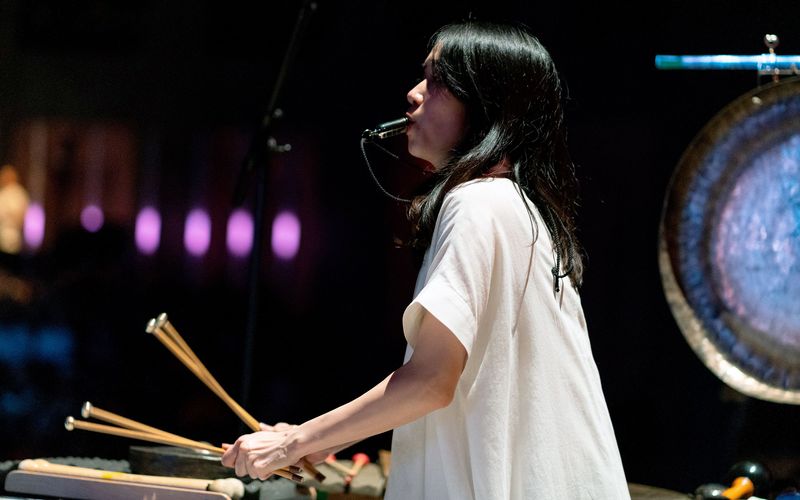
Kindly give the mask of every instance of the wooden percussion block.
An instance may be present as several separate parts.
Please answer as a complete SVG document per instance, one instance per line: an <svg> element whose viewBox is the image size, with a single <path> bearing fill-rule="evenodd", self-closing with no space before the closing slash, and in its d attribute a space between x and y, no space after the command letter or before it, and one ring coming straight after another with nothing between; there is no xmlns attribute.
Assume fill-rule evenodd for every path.
<svg viewBox="0 0 800 500"><path fill-rule="evenodd" d="M18 470L10 472L6 478L5 489L10 492L87 500L108 500L138 498L157 498L161 500L230 500L230 497L222 493L173 487L97 479Z"/></svg>

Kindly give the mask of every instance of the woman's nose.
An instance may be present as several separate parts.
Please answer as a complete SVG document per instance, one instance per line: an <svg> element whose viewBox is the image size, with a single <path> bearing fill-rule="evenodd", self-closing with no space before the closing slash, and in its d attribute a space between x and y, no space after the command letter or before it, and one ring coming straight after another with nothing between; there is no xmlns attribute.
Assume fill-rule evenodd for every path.
<svg viewBox="0 0 800 500"><path fill-rule="evenodd" d="M424 84L424 80L410 90L407 95L407 101L412 105L416 107L422 104L423 100L422 88Z"/></svg>

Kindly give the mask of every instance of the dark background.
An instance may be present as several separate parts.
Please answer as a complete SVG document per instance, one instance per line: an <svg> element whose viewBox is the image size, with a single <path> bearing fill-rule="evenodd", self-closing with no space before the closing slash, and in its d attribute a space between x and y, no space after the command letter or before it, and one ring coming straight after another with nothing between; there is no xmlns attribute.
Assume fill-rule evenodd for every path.
<svg viewBox="0 0 800 500"><path fill-rule="evenodd" d="M663 295L656 258L659 215L671 172L692 138L718 110L759 83L754 72L667 72L654 69L655 54L754 54L764 52L764 33L781 35L780 54L800 54L797 2L664 1L660 2L409 2L320 0L285 86L275 137L294 146L269 166L268 222L280 208L295 207L304 226L300 254L288 263L271 257L267 229L251 396L245 405L259 420L301 422L361 394L402 362L404 343L399 319L412 291L416 270L412 254L391 244L404 230L400 206L382 196L372 183L359 153L358 136L365 127L402 115L406 92L419 77L428 38L440 25L472 15L481 19L524 21L550 50L567 85L570 143L582 185L579 232L589 260L582 295L595 354L629 481L687 491L704 482L720 482L731 464L746 457L764 460L784 474L800 461L796 408L749 399L726 388L694 355L676 325ZM242 159L266 106L301 2L185 2L13 1L0 1L0 161L15 161L26 179L18 132L34 119L75 128L121 123L137 144L131 187L136 207L154 187L145 165L148 144L158 144L157 195L164 219L161 249L154 257L139 256L133 244L134 216L116 218L97 233L86 233L62 212L50 213L45 246L25 255L14 271L34 287L30 303L1 305L0 331L22 332L22 337L6 336L1 349L18 349L24 360L0 364L0 459L69 455L125 458L129 442L118 438L63 430L62 421L89 399L97 406L185 436L214 442L231 441L242 430L236 417L144 330L146 321L164 310L229 393L241 399L246 309L246 260L228 258L221 235ZM180 248L183 216L197 202L210 208L215 231L208 256L192 259ZM59 354L40 358L16 344L51 328L67 340ZM391 183L414 172L370 149L379 171ZM70 161L69 141L53 145L48 177ZM364 441L353 451L375 452L390 445L388 434ZM50 182L50 193L71 181L66 175ZM389 141L389 146L400 152L402 141Z"/></svg>

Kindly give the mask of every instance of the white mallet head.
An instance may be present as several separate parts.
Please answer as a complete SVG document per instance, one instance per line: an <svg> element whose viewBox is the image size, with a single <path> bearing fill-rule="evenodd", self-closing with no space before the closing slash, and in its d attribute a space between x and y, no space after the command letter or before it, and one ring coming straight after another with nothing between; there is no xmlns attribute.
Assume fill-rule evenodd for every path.
<svg viewBox="0 0 800 500"><path fill-rule="evenodd" d="M222 493L228 495L231 499L236 500L241 499L244 495L244 486L241 480L234 478L227 478L223 479L218 479L209 483L208 490L210 491Z"/></svg>

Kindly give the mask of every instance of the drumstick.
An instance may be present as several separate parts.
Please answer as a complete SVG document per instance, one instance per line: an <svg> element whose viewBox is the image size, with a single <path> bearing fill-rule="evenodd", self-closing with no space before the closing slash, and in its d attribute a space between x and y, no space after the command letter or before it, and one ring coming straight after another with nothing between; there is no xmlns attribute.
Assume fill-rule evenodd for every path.
<svg viewBox="0 0 800 500"><path fill-rule="evenodd" d="M139 430L127 429L73 419L70 415L65 421L65 428L69 431L76 429L102 433L157 443L177 446L187 448L197 448L212 452L216 454L222 455L225 450L221 448L212 445L191 440L186 438L176 437L154 434Z"/></svg>
<svg viewBox="0 0 800 500"><path fill-rule="evenodd" d="M254 418L232 399L201 363L196 363L195 360L158 326L156 320L149 320L146 331L152 334L180 360L184 365L233 410L246 425L255 431L261 430L258 421Z"/></svg>
<svg viewBox="0 0 800 500"><path fill-rule="evenodd" d="M94 406L88 401L82 406L81 415L85 418L95 418L124 428L146 432L152 434L166 436L179 439L187 439L182 437L124 417L117 415L113 413Z"/></svg>
<svg viewBox="0 0 800 500"><path fill-rule="evenodd" d="M254 431L261 430L258 421L254 418L228 395L226 391L216 382L207 370L205 370L196 364L189 355L174 342L162 329L155 326L156 324L155 320L151 320L147 326L146 331L152 334L198 378L233 410L236 415L249 427Z"/></svg>
<svg viewBox="0 0 800 500"><path fill-rule="evenodd" d="M54 464L42 459L27 459L20 462L18 466L21 470L90 478L146 484L212 491L225 494L235 500L241 499L244 495L244 485L239 479L231 478L213 480L133 474L57 464Z"/></svg>
<svg viewBox="0 0 800 500"><path fill-rule="evenodd" d="M184 438L177 439L165 436L151 434L146 432L121 428L77 420L70 416L65 421L65 428L69 431L76 429L84 430L130 438L134 439L187 448L197 448L212 452L216 454L221 455L226 451L222 448L204 443L194 441ZM272 472L274 474L296 482L302 482L303 477L284 469L279 469Z"/></svg>
<svg viewBox="0 0 800 500"><path fill-rule="evenodd" d="M226 392L197 357L188 345L169 321L166 313L161 313L157 320L151 319L146 328L147 332L155 335L162 344L166 347L191 371L231 408L238 417L254 432L260 431L260 426L257 420L251 415L234 400ZM325 477L311 462L304 458L301 461L302 468L320 482L324 481Z"/></svg>
<svg viewBox="0 0 800 500"><path fill-rule="evenodd" d="M155 328L159 328L163 330L188 356L195 364L203 375L211 382L220 388L221 387L216 380L207 369L170 322L166 313L161 313L155 320Z"/></svg>
<svg viewBox="0 0 800 500"><path fill-rule="evenodd" d="M156 435L160 435L169 437L186 442L190 445L200 444L203 445L204 443L193 440L161 430L145 424L120 416L92 405L88 400L82 408L81 413L84 418L95 418L109 422L128 429L140 431ZM285 468L290 472L300 472L301 468L294 466L289 466Z"/></svg>

